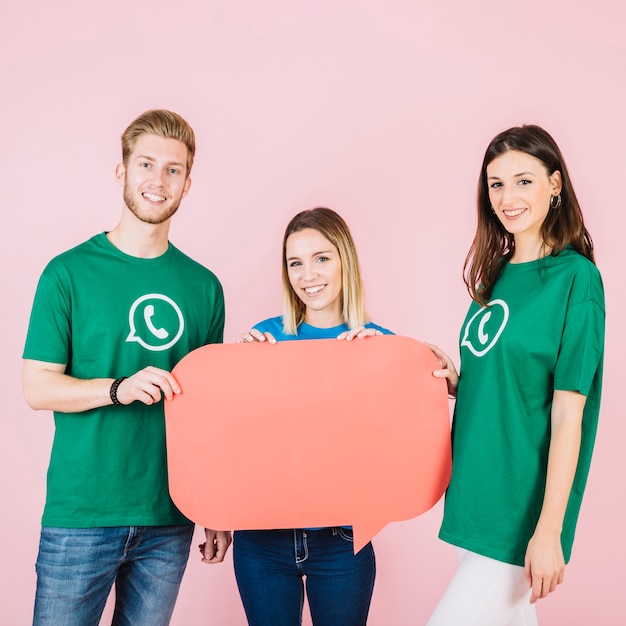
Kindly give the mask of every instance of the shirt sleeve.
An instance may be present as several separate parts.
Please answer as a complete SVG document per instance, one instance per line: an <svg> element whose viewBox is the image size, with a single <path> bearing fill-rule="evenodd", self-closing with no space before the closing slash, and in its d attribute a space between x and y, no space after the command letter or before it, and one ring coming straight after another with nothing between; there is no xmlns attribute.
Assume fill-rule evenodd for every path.
<svg viewBox="0 0 626 626"><path fill-rule="evenodd" d="M555 370L554 389L577 391L584 395L588 395L598 368L601 364L604 350L605 320L604 294L600 274L595 268L591 271L575 276L567 307L560 348Z"/></svg>
<svg viewBox="0 0 626 626"><path fill-rule="evenodd" d="M24 351L22 358L67 365L71 357L71 302L57 275L47 268L42 275L38 284L31 313Z"/></svg>
<svg viewBox="0 0 626 626"><path fill-rule="evenodd" d="M252 327L263 333L270 332L278 341L285 340L282 323L282 316L270 318L257 323ZM295 335L291 338L298 338Z"/></svg>
<svg viewBox="0 0 626 626"><path fill-rule="evenodd" d="M223 289L220 282L216 280L214 299L212 303L213 312L213 316L207 336L205 344L223 343L223 338L225 319L225 307Z"/></svg>
<svg viewBox="0 0 626 626"><path fill-rule="evenodd" d="M367 328L373 328L381 332L382 334L387 335L395 335L395 333L394 332L390 330L380 326L372 322L368 322L365 326Z"/></svg>

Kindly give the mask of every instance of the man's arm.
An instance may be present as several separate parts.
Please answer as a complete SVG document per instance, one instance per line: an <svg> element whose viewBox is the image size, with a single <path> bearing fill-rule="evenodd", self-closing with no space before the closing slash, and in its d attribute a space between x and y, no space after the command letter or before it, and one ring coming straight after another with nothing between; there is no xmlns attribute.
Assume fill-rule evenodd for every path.
<svg viewBox="0 0 626 626"><path fill-rule="evenodd" d="M37 410L49 410L67 413L75 413L113 404L109 392L114 378L101 378L84 380L75 378L65 374L66 365L33 360L23 359L23 389L25 400L30 407ZM149 366L123 380L117 390L117 398L121 404L126 405L136 401L149 405L159 401L162 393L169 399L181 391L178 384L171 374L165 370Z"/></svg>

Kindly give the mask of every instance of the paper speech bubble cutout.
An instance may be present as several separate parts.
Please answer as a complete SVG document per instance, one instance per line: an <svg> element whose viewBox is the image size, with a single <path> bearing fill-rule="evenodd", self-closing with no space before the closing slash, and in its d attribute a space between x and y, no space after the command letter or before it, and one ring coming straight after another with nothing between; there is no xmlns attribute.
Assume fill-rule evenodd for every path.
<svg viewBox="0 0 626 626"><path fill-rule="evenodd" d="M431 375L440 365L430 350L418 341L403 336L379 336L345 342L337 339L244 344L213 344L194 350L172 370L183 392L165 404L170 494L183 514L204 527L223 530L353 526L355 553L389 522L410 519L430 509L441 497L449 481L451 466L450 426L446 382Z"/></svg>

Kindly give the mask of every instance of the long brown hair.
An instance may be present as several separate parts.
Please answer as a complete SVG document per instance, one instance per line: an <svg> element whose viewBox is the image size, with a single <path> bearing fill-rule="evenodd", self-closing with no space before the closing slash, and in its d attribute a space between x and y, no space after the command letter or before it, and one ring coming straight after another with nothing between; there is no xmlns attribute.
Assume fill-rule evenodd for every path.
<svg viewBox="0 0 626 626"><path fill-rule="evenodd" d="M585 226L581 210L562 154L553 138L542 128L536 125L521 125L503 131L492 140L485 153L478 182L477 205L478 217L476 234L464 263L464 279L471 297L482 306L486 305L503 267L503 261L511 257L515 248L514 237L503 226L491 207L486 171L489 164L497 157L510 150L515 150L532 156L541 161L549 176L559 170L562 180L561 203L558 208L551 208L542 225L541 231L544 244L551 247L551 255L556 256L568 245L595 263L592 240Z"/></svg>
<svg viewBox="0 0 626 626"><path fill-rule="evenodd" d="M353 238L346 223L340 215L328 208L318 207L303 211L292 218L286 228L283 239L282 254L283 316L283 326L285 334L297 334L297 328L305 319L306 307L294 291L289 280L286 256L286 245L288 237L293 233L308 229L317 230L336 247L340 256L342 271L342 309L344 321L350 329L363 325L369 321L365 308L365 298L358 258Z"/></svg>

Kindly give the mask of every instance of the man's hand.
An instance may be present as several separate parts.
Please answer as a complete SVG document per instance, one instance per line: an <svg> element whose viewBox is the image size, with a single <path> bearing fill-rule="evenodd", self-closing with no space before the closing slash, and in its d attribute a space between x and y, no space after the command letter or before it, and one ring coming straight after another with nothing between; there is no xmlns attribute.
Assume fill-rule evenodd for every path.
<svg viewBox="0 0 626 626"><path fill-rule="evenodd" d="M169 400L181 392L181 388L170 372L152 366L148 366L122 381L117 390L117 397L121 404L126 405L130 404L135 401L139 401L147 405L150 405L161 400L161 393Z"/></svg>

